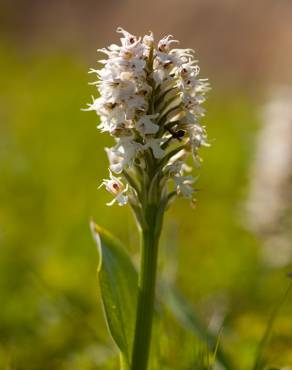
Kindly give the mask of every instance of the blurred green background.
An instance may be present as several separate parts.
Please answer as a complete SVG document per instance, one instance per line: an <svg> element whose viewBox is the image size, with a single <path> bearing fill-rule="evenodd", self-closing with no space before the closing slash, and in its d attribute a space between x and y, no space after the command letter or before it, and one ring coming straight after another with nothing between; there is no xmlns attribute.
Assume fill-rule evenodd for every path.
<svg viewBox="0 0 292 370"><path fill-rule="evenodd" d="M130 210L126 207L107 208L105 203L109 198L105 191L97 189L103 177L107 177L107 160L103 147L112 143L111 139L96 130L97 116L80 111L97 91L89 83L88 69L96 64L95 50L117 40L114 30L119 25L136 34L146 33L150 28L160 35L172 33L181 40L182 47L194 47L198 52L203 77L209 77L213 89L206 104L207 114L203 122L207 126L212 147L201 152L204 162L198 183L197 207L193 210L186 201L178 200L167 214L161 245L160 275L183 292L204 322L223 327L220 342L237 370L251 369L257 347L273 308L281 299L289 284L286 274L291 270L291 263L277 268L267 266L261 259L262 240L244 228L244 207L251 179L249 172L256 146L256 135L261 123L258 113L268 89L276 82L291 82L291 51L288 47L292 29L288 15L292 15L291 3L283 1L276 3L259 1L252 10L244 1L223 1L220 7L215 1L171 2L98 2L88 1L83 4L63 0L59 2L1 2L0 72L0 370L85 370L118 368L113 345L108 335L99 301L96 272L98 257L89 229L90 217L122 239L136 262L139 254L139 241ZM291 294L283 307L275 325L274 336L267 350L268 362L276 367L292 366ZM190 334L184 333L177 322L165 315L161 335L168 338L164 369L187 369L186 362L194 342Z"/></svg>

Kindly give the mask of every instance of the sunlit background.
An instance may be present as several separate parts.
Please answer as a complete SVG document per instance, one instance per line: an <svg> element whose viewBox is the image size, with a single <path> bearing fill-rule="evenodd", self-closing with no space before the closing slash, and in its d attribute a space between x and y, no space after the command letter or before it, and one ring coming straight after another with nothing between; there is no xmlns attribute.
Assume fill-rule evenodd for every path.
<svg viewBox="0 0 292 370"><path fill-rule="evenodd" d="M181 47L195 48L200 64L202 77L208 77L212 86L203 123L207 126L212 147L201 152L204 161L198 181L197 206L193 210L185 200L178 200L167 215L160 251L160 277L181 290L200 319L217 335L221 328L220 345L237 370L252 369L256 352L274 307L278 305L290 283L287 275L292 269L292 16L292 4L290 0L227 1L204 0L158 1L78 0L41 1L1 0L0 7L0 370L90 370L118 368L113 344L108 335L99 300L96 271L98 256L88 227L90 217L122 239L136 262L139 254L139 241L130 210L126 207L105 207L110 196L103 190L96 190L102 179L107 176L107 159L103 148L113 141L97 131L98 117L94 114L81 111L97 92L89 83L93 77L87 74L88 68L97 66L97 49L118 41L116 27L121 26L135 34L142 35L152 30L158 38L170 33L181 41ZM159 330L167 342L162 344L160 369L191 370L190 359L197 340L166 312ZM290 294L282 306L274 326L274 334L266 349L267 361L271 368L292 368L292 299Z"/></svg>

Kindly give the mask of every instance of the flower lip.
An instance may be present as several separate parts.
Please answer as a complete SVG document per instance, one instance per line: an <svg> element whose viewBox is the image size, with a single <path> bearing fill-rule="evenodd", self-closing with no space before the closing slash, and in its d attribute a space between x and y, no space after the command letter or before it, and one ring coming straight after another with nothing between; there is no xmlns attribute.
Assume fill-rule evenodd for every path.
<svg viewBox="0 0 292 370"><path fill-rule="evenodd" d="M114 191L118 193L120 190L120 186L117 182L113 182L112 185L112 189L113 187Z"/></svg>
<svg viewBox="0 0 292 370"><path fill-rule="evenodd" d="M109 169L110 179L104 179L99 187L105 186L106 190L110 193L115 196L113 200L106 205L110 206L112 205L116 202L121 206L126 204L128 201L127 190L128 192L128 183L125 187L121 181L120 178L118 178L112 175L111 171Z"/></svg>

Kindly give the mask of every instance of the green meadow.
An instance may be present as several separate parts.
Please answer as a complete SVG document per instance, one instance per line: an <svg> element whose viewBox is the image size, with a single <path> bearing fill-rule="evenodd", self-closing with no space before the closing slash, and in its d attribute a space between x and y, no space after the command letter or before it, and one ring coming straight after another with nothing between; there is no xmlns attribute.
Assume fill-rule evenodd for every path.
<svg viewBox="0 0 292 370"><path fill-rule="evenodd" d="M98 254L89 229L90 219L110 230L123 241L134 262L138 264L139 238L130 209L126 207L108 207L104 204L111 199L104 189L96 190L104 177L108 177L107 160L103 147L111 145L111 139L97 130L98 118L94 113L81 111L97 91L87 83L93 78L86 72L94 61L64 52L52 54L34 50L17 51L3 46L0 55L1 80L0 90L0 370L109 370L118 368L118 360L113 342L109 337L100 302L97 279ZM261 259L261 241L245 228L245 201L249 190L250 172L259 120L260 102L251 93L227 90L214 86L206 105L207 113L202 123L207 126L212 147L203 149L204 163L198 172L196 208L192 208L186 200L176 201L167 214L161 244L159 264L159 283L179 289L183 295L189 318L157 305L150 369L161 370L210 369L204 330L218 340L220 350L228 360L231 370L287 369L292 363L292 346L291 293L279 308L280 303L291 281L287 276L290 268L269 268ZM270 338L260 350L259 344L271 319L272 313L277 305L279 309ZM265 361L256 369L255 361L259 350Z"/></svg>

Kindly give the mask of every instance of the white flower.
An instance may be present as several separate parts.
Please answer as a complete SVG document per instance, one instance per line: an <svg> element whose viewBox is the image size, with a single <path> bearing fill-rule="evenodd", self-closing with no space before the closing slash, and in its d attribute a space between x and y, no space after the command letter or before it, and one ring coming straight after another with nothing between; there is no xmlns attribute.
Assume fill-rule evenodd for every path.
<svg viewBox="0 0 292 370"><path fill-rule="evenodd" d="M110 164L110 170L118 174L122 172L123 168L123 162L124 158L123 157L123 153L120 152L114 148L105 148Z"/></svg>
<svg viewBox="0 0 292 370"><path fill-rule="evenodd" d="M151 134L155 134L159 130L159 126L151 121L156 118L157 118L159 114L155 114L153 115L145 115L141 117L138 121L136 125L136 128L144 135Z"/></svg>
<svg viewBox="0 0 292 370"><path fill-rule="evenodd" d="M182 194L184 198L191 199L194 192L192 185L195 181L195 179L191 176L174 176L173 178L175 183L178 194Z"/></svg>
<svg viewBox="0 0 292 370"><path fill-rule="evenodd" d="M155 82L155 85L156 87L162 84L162 82L166 81L168 76L167 71L162 67L157 67L153 73L152 72L152 77Z"/></svg>
<svg viewBox="0 0 292 370"><path fill-rule="evenodd" d="M134 141L132 137L121 137L118 141L115 147L111 148L107 148L105 149L109 159L110 163L110 168L113 172L117 173L121 173L126 166L132 163L132 162L136 156L137 152L142 150L142 145Z"/></svg>
<svg viewBox="0 0 292 370"><path fill-rule="evenodd" d="M178 175L181 176L186 172L191 172L192 168L192 167L189 166L181 160L177 160L174 162L169 162L167 166L164 167L164 171L170 176Z"/></svg>
<svg viewBox="0 0 292 370"><path fill-rule="evenodd" d="M128 201L128 197L129 196L125 195L128 190L128 185L127 183L126 188L120 180L120 178L118 178L112 175L111 170L110 173L110 179L104 179L99 187L99 188L104 185L107 191L115 196L113 200L106 205L110 206L112 205L116 202L121 206L126 205Z"/></svg>
<svg viewBox="0 0 292 370"><path fill-rule="evenodd" d="M127 118L128 116L130 120L131 119L133 118L135 113L146 112L146 111L148 107L148 103L143 96L137 94L133 96L132 96L126 101L125 102L125 109L127 113Z"/></svg>
<svg viewBox="0 0 292 370"><path fill-rule="evenodd" d="M144 48L142 43L141 42L141 38L137 38L137 37L124 30L123 28L119 27L118 26L117 31L117 32L123 34L124 37L121 38L122 47L124 47L119 50L125 51L126 50L133 55L137 56L138 57L142 57L143 55Z"/></svg>
<svg viewBox="0 0 292 370"><path fill-rule="evenodd" d="M193 148L197 149L201 147L202 146L209 147L210 145L207 140L207 136L204 127L201 126L197 124L193 124L189 129L190 141Z"/></svg>
<svg viewBox="0 0 292 370"><path fill-rule="evenodd" d="M170 48L170 45L174 43L178 43L180 41L176 40L172 40L173 36L172 35L168 35L161 39L158 44L158 50L161 52L169 52Z"/></svg>
<svg viewBox="0 0 292 370"><path fill-rule="evenodd" d="M100 123L98 127L102 132L109 132L117 143L111 148L106 148L111 171L121 175L135 187L138 168L143 171L163 162L162 172L165 177L161 184L167 187L167 183L173 179L176 185L176 191L188 198L192 196L192 184L194 180L191 176L184 176L185 172L191 169L184 163L188 156L193 155L195 164L200 161L199 148L203 146L209 146L205 128L201 126L199 120L205 115L202 106L205 100L205 95L209 88L207 80L198 78L200 69L194 57L194 50L188 49L172 48L173 44L178 43L171 35L165 36L155 45L152 33L143 37L138 37L119 27L116 31L121 34L120 44L98 50L104 54L101 62L102 68L98 70L92 68L89 72L97 75L97 82L93 83L99 91L99 97L93 100L87 109L95 111L100 116ZM151 166L147 166L147 161L150 157L146 155L150 150L153 154ZM122 203L125 199L123 190L117 201ZM176 151L178 144L182 150ZM167 160L158 162L166 156ZM139 182L144 177L139 176ZM109 186L111 183L103 182Z"/></svg>
<svg viewBox="0 0 292 370"><path fill-rule="evenodd" d="M150 31L150 35L145 35L143 38L143 43L146 47L147 49L151 49L149 48L153 47L154 39L153 33L151 32Z"/></svg>
<svg viewBox="0 0 292 370"><path fill-rule="evenodd" d="M149 138L144 146L144 150L145 149L151 148L154 156L157 159L163 158L165 154L165 151L159 146L165 141L164 139L156 138Z"/></svg>

